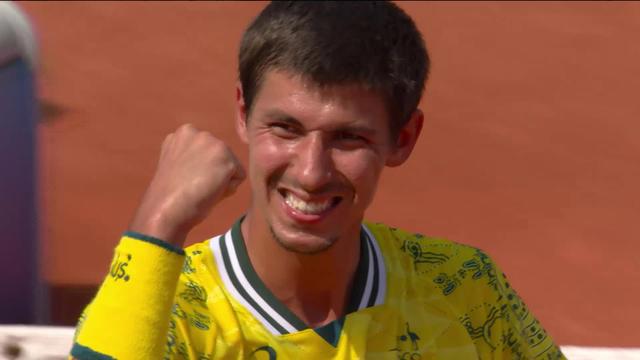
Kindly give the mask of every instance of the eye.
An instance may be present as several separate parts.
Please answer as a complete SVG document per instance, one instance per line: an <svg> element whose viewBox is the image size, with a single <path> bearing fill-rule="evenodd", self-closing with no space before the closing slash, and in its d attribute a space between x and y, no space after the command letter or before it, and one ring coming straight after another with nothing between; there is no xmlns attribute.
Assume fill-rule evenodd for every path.
<svg viewBox="0 0 640 360"><path fill-rule="evenodd" d="M290 124L282 122L276 122L269 124L272 132L277 136L285 138L290 138L294 137L299 134L299 130L297 128Z"/></svg>
<svg viewBox="0 0 640 360"><path fill-rule="evenodd" d="M366 140L365 138L357 134L346 131L343 131L338 133L338 140L340 140L354 142L358 141L365 142Z"/></svg>
<svg viewBox="0 0 640 360"><path fill-rule="evenodd" d="M345 145L355 146L362 145L368 143L367 139L364 137L356 133L350 132L348 132L344 131L346 132L341 132L337 133L336 137L339 142Z"/></svg>

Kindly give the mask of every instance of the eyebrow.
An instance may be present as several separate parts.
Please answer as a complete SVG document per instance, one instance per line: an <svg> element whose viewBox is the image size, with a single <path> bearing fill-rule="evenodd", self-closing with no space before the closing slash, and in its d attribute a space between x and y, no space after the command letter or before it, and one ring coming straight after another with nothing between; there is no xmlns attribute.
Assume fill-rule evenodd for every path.
<svg viewBox="0 0 640 360"><path fill-rule="evenodd" d="M303 127L302 123L299 120L292 116L279 110L270 110L264 115L268 118L272 120L282 121L292 125L294 125L298 127Z"/></svg>
<svg viewBox="0 0 640 360"><path fill-rule="evenodd" d="M281 121L299 128L304 128L304 126L299 120L292 116L286 113L279 110L274 109L266 112L265 116L270 119L273 120ZM336 127L330 131L337 132L342 131L358 133L367 136L372 136L376 134L376 130L370 127L354 124L347 124Z"/></svg>

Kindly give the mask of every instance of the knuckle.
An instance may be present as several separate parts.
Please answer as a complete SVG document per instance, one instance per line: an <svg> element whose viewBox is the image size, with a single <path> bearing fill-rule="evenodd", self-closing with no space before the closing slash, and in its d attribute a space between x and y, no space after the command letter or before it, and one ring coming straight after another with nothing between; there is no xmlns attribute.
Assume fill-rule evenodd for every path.
<svg viewBox="0 0 640 360"><path fill-rule="evenodd" d="M187 123L182 125L176 130L176 133L185 134L193 133L197 132L197 129L191 123Z"/></svg>
<svg viewBox="0 0 640 360"><path fill-rule="evenodd" d="M209 141L209 146L215 154L224 154L226 151L226 145L221 141L212 136L208 139Z"/></svg>
<svg viewBox="0 0 640 360"><path fill-rule="evenodd" d="M210 132L202 131L200 134L200 135L204 141L205 141L213 146L218 146L223 142L220 140L212 134Z"/></svg>
<svg viewBox="0 0 640 360"><path fill-rule="evenodd" d="M173 139L174 135L174 133L171 133L166 136L165 137L163 141L163 144L167 144L168 143Z"/></svg>

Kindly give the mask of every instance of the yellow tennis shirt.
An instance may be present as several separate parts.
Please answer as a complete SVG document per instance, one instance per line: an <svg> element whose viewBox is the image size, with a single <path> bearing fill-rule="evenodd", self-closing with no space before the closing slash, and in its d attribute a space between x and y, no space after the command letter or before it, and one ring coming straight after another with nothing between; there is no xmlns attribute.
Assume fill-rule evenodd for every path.
<svg viewBox="0 0 640 360"><path fill-rule="evenodd" d="M126 233L117 249L111 269L97 296L81 317L71 355L78 359L189 359L198 360L229 359L443 359L565 359L561 352L509 284L505 277L488 256L478 249L444 240L409 233L380 224L363 224L360 239L361 255L350 297L347 315L320 328L310 328L273 296L251 266L238 221L227 233L187 248L185 253L161 241L138 234Z"/></svg>

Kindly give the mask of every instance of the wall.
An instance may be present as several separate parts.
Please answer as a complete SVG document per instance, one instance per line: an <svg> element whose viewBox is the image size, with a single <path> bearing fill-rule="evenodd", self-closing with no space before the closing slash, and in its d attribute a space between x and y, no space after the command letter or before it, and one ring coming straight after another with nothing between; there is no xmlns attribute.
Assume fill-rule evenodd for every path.
<svg viewBox="0 0 640 360"><path fill-rule="evenodd" d="M640 87L640 51L636 37L640 30L640 3L497 3L407 3L400 4L415 18L426 39L433 58L432 76L422 105L428 120L416 152L406 166L388 171L368 218L432 235L443 236L483 248L495 258L529 306L559 343L567 344L622 346L640 346L637 334L640 267L637 257L640 229L634 224L640 212L638 118L637 94ZM39 28L43 57L39 81L41 96L56 111L40 125L43 208L43 262L46 280L55 287L95 286L106 271L113 248L130 217L152 173L163 136L188 121L225 139L243 160L247 156L232 127L237 44L244 27L263 5L256 3L21 3ZM243 184L238 195L218 206L208 220L191 234L191 243L223 231L247 206L249 189Z"/></svg>

